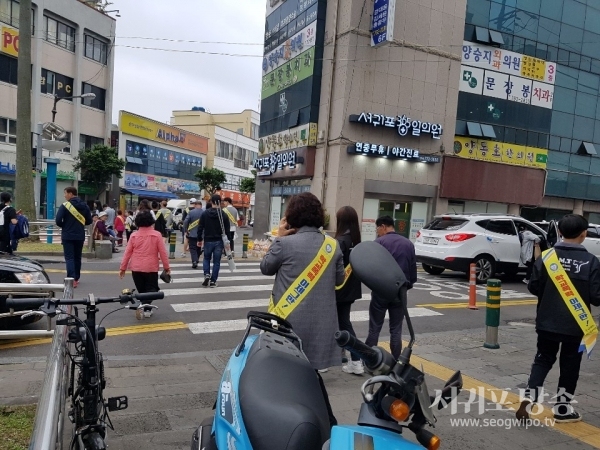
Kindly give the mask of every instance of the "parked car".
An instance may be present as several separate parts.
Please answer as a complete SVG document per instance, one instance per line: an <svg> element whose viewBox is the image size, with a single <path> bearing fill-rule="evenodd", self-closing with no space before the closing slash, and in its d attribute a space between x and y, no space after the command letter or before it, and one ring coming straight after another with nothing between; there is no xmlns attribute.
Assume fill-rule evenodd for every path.
<svg viewBox="0 0 600 450"><path fill-rule="evenodd" d="M417 259L427 273L437 275L447 270L451 270L469 273L470 263L475 263L478 281L483 282L499 273L514 275L527 269L520 261L521 245L517 229L522 225L542 239L542 249L547 247L546 234L541 228L519 216L495 214L452 214L437 216L417 234L415 245Z"/></svg>
<svg viewBox="0 0 600 450"><path fill-rule="evenodd" d="M49 278L42 265L36 261L23 257L15 256L0 252L0 283L12 283L41 284L50 283ZM40 316L31 316L22 321L20 316L6 318L0 318L0 330L4 330L26 324L32 323L40 319ZM6 306L6 296L0 296L0 314L10 312ZM22 297L30 297L30 295L23 295ZM12 296L17 299L20 296Z"/></svg>
<svg viewBox="0 0 600 450"><path fill-rule="evenodd" d="M173 199L167 202L167 208L171 210L172 215L173 227L174 230L178 230L182 228L183 224L182 216L184 211L189 205L187 200Z"/></svg>
<svg viewBox="0 0 600 450"><path fill-rule="evenodd" d="M588 227L586 239L584 240L582 245L591 253L600 259L600 225L596 224L590 223ZM558 221L553 220L547 223L547 240L549 245L552 246L561 239L558 230Z"/></svg>

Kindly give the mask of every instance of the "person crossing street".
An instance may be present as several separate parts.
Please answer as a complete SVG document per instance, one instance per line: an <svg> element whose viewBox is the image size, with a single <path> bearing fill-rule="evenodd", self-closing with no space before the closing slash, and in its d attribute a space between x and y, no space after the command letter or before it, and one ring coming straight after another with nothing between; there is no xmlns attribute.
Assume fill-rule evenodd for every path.
<svg viewBox="0 0 600 450"><path fill-rule="evenodd" d="M228 237L230 232L230 222L220 207L221 199L218 194L213 194L211 198L212 208L208 209L201 217L198 229L198 236L199 242L203 241L204 245L204 254L203 265L204 277L203 286L218 287L217 281L219 273L222 256L224 252L223 231ZM210 266L211 256L213 261L212 273ZM193 245L190 241L190 250Z"/></svg>
<svg viewBox="0 0 600 450"><path fill-rule="evenodd" d="M237 223L239 219L239 214L237 209L233 206L231 197L225 197L222 202L223 206L223 211L229 219L230 223L230 230L228 236L232 256L234 256L234 243L237 226Z"/></svg>
<svg viewBox="0 0 600 450"><path fill-rule="evenodd" d="M198 267L199 256L201 253L201 248L202 236L199 232L200 219L203 215L204 211L201 200L195 200L194 209L191 209L189 213L186 217L183 224L183 229L188 241L189 248L192 264L192 268L195 269Z"/></svg>

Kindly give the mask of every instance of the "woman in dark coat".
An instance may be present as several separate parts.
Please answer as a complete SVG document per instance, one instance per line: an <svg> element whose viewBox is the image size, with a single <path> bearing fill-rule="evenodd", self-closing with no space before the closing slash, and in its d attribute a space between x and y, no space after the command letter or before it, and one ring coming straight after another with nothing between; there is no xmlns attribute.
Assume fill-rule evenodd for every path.
<svg viewBox="0 0 600 450"><path fill-rule="evenodd" d="M343 256L343 262L345 269L345 275L344 282L340 285L336 287L336 298L339 329L347 331L352 335L356 337L350 318L351 307L354 302L362 297L362 288L360 280L352 273L349 264L351 250L361 242L361 238L358 217L356 210L350 206L344 206L338 210L336 214L337 224L335 237ZM351 361L342 367L342 372L360 375L364 372L362 361L351 353Z"/></svg>

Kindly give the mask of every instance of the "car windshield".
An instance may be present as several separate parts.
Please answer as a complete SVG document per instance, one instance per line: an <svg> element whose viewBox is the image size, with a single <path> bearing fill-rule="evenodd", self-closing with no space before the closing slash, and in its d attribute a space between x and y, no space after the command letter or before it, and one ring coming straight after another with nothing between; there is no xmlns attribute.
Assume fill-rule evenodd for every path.
<svg viewBox="0 0 600 450"><path fill-rule="evenodd" d="M428 224L423 228L430 230L455 230L459 229L465 225L469 221L463 218L443 217L436 217Z"/></svg>

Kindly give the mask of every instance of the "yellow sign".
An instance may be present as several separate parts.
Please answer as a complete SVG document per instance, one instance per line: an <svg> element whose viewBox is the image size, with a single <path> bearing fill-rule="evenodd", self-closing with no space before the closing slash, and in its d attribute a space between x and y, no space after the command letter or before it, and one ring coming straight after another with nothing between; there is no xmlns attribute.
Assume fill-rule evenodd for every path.
<svg viewBox="0 0 600 450"><path fill-rule="evenodd" d="M546 149L525 146L459 136L455 136L453 152L455 156L482 161L500 163L546 169L548 154Z"/></svg>
<svg viewBox="0 0 600 450"><path fill-rule="evenodd" d="M521 75L528 78L536 80L544 81L546 73L546 63L544 60L537 58L523 55L521 63Z"/></svg>
<svg viewBox="0 0 600 450"><path fill-rule="evenodd" d="M121 111L119 128L122 133L140 137L160 143L164 143L203 154L207 154L208 150L208 138L168 125L145 118L123 111Z"/></svg>
<svg viewBox="0 0 600 450"><path fill-rule="evenodd" d="M19 45L19 31L15 29L4 26L0 28L1 37L0 35L0 52L8 54L12 56L18 57Z"/></svg>

